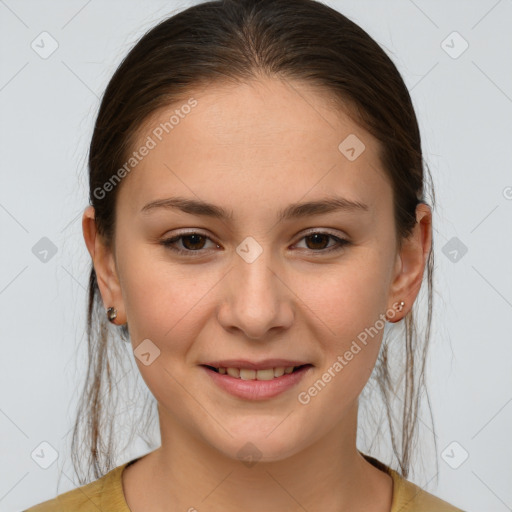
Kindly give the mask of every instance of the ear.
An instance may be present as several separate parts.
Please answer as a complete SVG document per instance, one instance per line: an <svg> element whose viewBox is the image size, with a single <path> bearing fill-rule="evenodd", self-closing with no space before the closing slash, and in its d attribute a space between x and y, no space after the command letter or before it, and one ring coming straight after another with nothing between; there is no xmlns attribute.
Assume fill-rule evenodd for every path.
<svg viewBox="0 0 512 512"><path fill-rule="evenodd" d="M432 215L430 207L423 203L416 206L416 223L411 234L408 238L403 240L402 247L397 255L397 260L393 279L390 291L390 297L392 305L402 301L406 304L400 312L394 316L394 322L398 321L410 311L420 289L432 242ZM389 309L396 309L396 306Z"/></svg>
<svg viewBox="0 0 512 512"><path fill-rule="evenodd" d="M114 322L119 325L126 323L123 298L115 264L115 259L111 249L106 244L103 238L98 234L95 219L95 211L92 206L88 206L85 210L82 219L82 227L84 239L89 253L92 259L100 292L103 302L106 311L111 306L117 309L117 316Z"/></svg>

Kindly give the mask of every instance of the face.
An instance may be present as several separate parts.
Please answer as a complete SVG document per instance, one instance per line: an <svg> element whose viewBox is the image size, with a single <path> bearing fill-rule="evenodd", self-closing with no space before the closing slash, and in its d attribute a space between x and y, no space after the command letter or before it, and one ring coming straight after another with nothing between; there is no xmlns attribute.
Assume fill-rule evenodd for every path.
<svg viewBox="0 0 512 512"><path fill-rule="evenodd" d="M181 425L186 431L233 458L248 441L257 446L265 460L277 460L298 452L340 426L345 415L352 410L373 369L383 334L384 314L401 298L397 286L402 261L397 251L391 186L381 167L378 142L334 105L327 94L304 84L267 79L245 85L221 85L189 95L197 102L192 108L183 108L187 101L157 112L141 132L135 150L152 139L155 144L119 185L113 258L115 278L99 285L106 305L116 304L120 317L128 322L133 349L146 355L135 359L144 380L158 402L163 429L166 421ZM309 365L304 369L266 381L239 379L208 370L204 365L237 359L257 363L269 359L286 360L270 367ZM295 207L303 203L319 203L337 198L337 207ZM190 201L182 209L164 201L178 198ZM166 130L161 128L178 109L180 113ZM214 208L197 208L191 201L210 203ZM354 145L355 135L365 146ZM244 371L243 376L250 379L255 375Z"/></svg>

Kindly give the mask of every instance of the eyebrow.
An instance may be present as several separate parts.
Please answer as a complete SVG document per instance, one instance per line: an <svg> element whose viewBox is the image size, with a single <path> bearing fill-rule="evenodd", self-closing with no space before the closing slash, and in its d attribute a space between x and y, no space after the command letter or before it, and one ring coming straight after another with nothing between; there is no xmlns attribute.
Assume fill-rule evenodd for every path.
<svg viewBox="0 0 512 512"><path fill-rule="evenodd" d="M279 211L277 217L279 221L308 217L309 216L329 213L339 211L352 211L369 212L369 206L358 201L352 201L342 197L336 196L330 196L321 200L312 201L300 203L294 203ZM206 216L219 219L225 221L233 219L233 212L216 205L204 201L181 197L170 198L151 201L142 207L141 212L145 214L160 208L169 209L178 209L185 213L200 216Z"/></svg>

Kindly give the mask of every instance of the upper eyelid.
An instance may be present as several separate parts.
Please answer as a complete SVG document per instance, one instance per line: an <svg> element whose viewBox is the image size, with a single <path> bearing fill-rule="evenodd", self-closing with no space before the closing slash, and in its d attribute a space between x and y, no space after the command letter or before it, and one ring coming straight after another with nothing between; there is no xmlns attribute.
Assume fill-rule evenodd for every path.
<svg viewBox="0 0 512 512"><path fill-rule="evenodd" d="M343 238L347 236L338 232L334 233L331 228L310 228L305 231L299 234L302 238L311 234L326 234L330 235L334 237ZM193 230L181 232L171 236L166 237L167 240L172 239L188 236L196 234L203 236L211 240L212 241L216 241L210 235L204 232L197 230Z"/></svg>
<svg viewBox="0 0 512 512"><path fill-rule="evenodd" d="M301 233L301 237L307 236L310 234L317 234L315 233L323 234L327 234L334 237L341 238L348 237L345 233L341 234L340 232L336 232L336 235L333 231L332 228L309 228L309 229Z"/></svg>

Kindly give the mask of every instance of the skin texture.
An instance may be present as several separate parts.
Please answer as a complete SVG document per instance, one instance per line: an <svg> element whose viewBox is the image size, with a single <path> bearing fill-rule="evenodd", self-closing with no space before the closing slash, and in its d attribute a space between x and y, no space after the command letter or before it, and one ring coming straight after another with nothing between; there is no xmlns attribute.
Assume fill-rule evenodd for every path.
<svg viewBox="0 0 512 512"><path fill-rule="evenodd" d="M383 335L382 328L306 406L296 396L314 384L362 332L403 299L405 307L392 318L397 322L409 311L419 291L431 241L431 211L427 205L418 205L416 230L397 253L391 184L379 164L379 142L333 105L328 93L305 84L265 78L244 85L220 84L192 94L198 105L174 127L119 185L114 246L110 250L96 234L93 207L86 208L83 218L84 237L95 266L104 306L118 309L117 325L128 322L133 348L149 338L161 353L148 367L135 359L144 380L158 402L162 446L125 470L122 485L132 512L171 510L312 510L390 511L392 495L392 478L365 461L356 448L358 398L374 367ZM217 359L244 358L256 362L270 357L296 359L314 365L299 385L273 398L260 401L241 400L215 386L200 364ZM277 212L292 203L319 200L334 194L367 204L368 211L339 211L278 222ZM144 214L139 211L148 202L178 196L207 201L233 212L233 218L227 221L160 208ZM365 143L365 150L352 162L337 147L351 133ZM174 246L190 252L182 257L158 242L194 230L210 238L197 241L179 239ZM256 240L263 252L249 264L235 250L249 236ZM180 104L156 112L141 132L139 148L154 127L165 121ZM262 457L249 468L236 455L248 441L257 447ZM331 238L311 239L310 228L350 241L350 245L328 252L337 242Z"/></svg>

